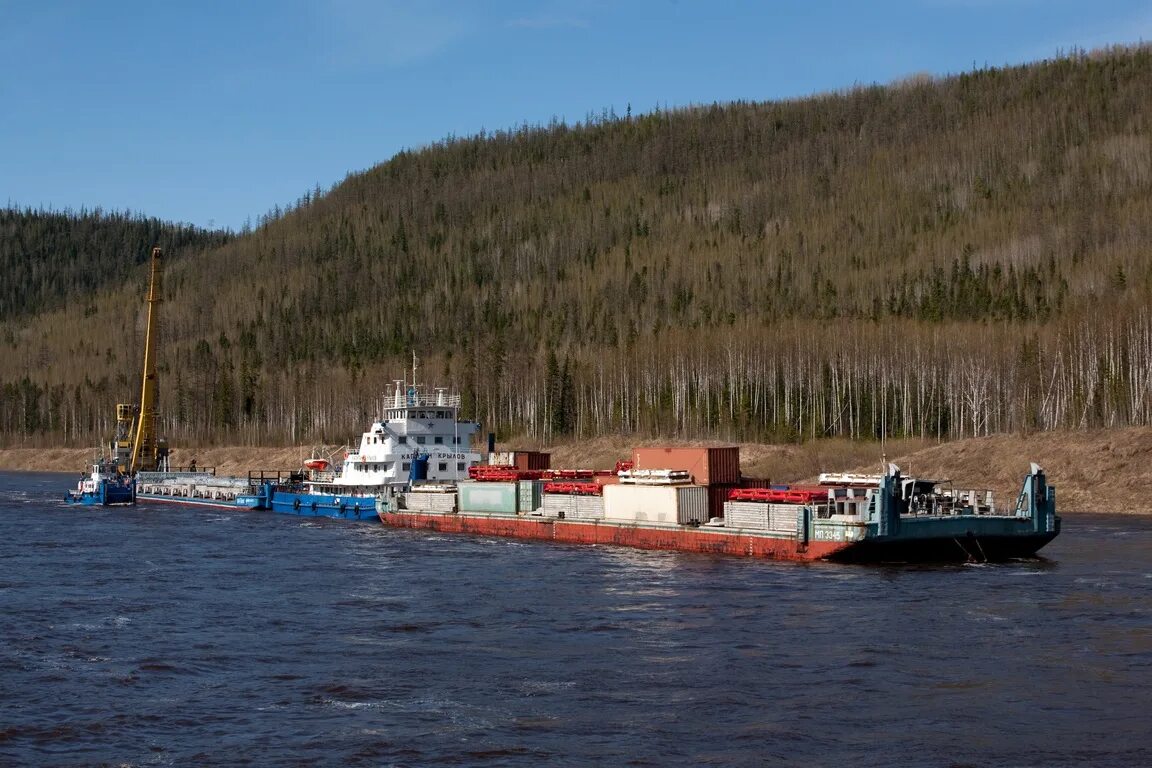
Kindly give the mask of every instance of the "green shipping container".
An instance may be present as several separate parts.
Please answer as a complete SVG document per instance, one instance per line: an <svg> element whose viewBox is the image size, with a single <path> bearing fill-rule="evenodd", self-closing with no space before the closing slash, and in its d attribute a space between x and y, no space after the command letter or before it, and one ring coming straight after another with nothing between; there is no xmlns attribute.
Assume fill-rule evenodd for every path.
<svg viewBox="0 0 1152 768"><path fill-rule="evenodd" d="M522 512L534 512L542 506L542 501L544 481L538 480L521 480L519 483L519 510Z"/></svg>
<svg viewBox="0 0 1152 768"><path fill-rule="evenodd" d="M502 514L517 515L519 507L519 482L469 482L458 484L458 509L462 512L504 513Z"/></svg>

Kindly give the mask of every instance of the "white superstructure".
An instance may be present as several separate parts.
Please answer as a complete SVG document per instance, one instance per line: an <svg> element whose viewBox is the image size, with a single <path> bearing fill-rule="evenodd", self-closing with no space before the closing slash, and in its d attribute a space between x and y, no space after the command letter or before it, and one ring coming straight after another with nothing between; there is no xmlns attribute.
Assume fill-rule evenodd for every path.
<svg viewBox="0 0 1152 768"><path fill-rule="evenodd" d="M411 476L413 462L427 458L427 473L422 480L432 483L451 483L468 478L468 467L481 461L481 454L472 448L472 439L481 427L477 422L459 419L460 396L450 394L444 389L436 389L434 394L423 393L417 386L397 381L394 394L389 400L383 418L373 422L369 430L362 434L359 447L348 450L340 472L325 485L363 488L407 485Z"/></svg>

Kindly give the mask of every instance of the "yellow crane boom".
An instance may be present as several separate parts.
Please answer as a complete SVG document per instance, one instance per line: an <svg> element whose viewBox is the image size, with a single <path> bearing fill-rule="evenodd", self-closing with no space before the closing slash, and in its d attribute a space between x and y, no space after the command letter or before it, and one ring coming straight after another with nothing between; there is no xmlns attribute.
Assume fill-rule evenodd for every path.
<svg viewBox="0 0 1152 768"><path fill-rule="evenodd" d="M156 471L167 457L167 446L156 438L156 378L155 349L158 320L158 305L161 301L162 251L159 247L153 247L151 255L151 269L145 344L141 395L138 405L117 405L118 429L116 450L118 463L125 472L134 473L140 470ZM127 439L133 417L135 421L134 436L131 440L129 454Z"/></svg>

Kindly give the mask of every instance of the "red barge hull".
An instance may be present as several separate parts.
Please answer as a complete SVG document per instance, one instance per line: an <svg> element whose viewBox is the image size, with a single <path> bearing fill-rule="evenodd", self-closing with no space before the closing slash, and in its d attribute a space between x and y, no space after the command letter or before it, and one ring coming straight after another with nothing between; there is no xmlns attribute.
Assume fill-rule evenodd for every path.
<svg viewBox="0 0 1152 768"><path fill-rule="evenodd" d="M462 513L446 514L428 514L400 511L381 511L378 516L385 525L401 528L546 541L569 544L608 545L657 550L667 550L781 560L804 561L834 559L836 554L855 545L851 542L812 541L803 543L796 539L737 533L720 529L698 528L663 528L591 521L569 521L560 519L493 516Z"/></svg>

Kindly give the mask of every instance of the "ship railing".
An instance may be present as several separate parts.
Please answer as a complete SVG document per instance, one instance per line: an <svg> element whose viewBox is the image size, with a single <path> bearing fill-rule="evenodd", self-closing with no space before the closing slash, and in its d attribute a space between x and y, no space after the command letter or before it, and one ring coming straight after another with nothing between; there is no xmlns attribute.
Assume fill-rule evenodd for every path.
<svg viewBox="0 0 1152 768"><path fill-rule="evenodd" d="M462 403L462 397L458 394L414 392L408 392L391 407L460 407Z"/></svg>
<svg viewBox="0 0 1152 768"><path fill-rule="evenodd" d="M215 467L204 467L195 469L179 468L162 471L139 471L136 475L138 482L157 483L155 484L174 482L188 483L209 480L215 477Z"/></svg>
<svg viewBox="0 0 1152 768"><path fill-rule="evenodd" d="M818 475L818 484L823 485L856 486L879 486L883 479L884 475L872 474L848 473L833 473L825 472Z"/></svg>
<svg viewBox="0 0 1152 768"><path fill-rule="evenodd" d="M302 471L260 469L262 470L249 470L247 478L247 484L250 490L255 493L266 484L281 488L297 487L301 486L305 479L306 472Z"/></svg>

